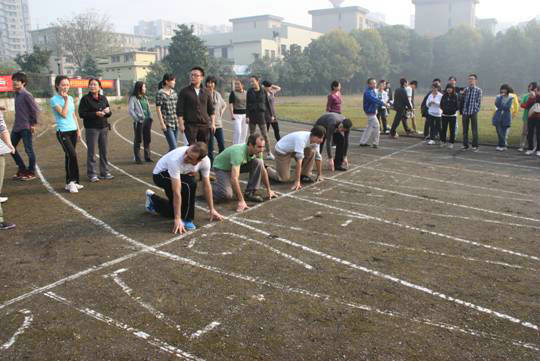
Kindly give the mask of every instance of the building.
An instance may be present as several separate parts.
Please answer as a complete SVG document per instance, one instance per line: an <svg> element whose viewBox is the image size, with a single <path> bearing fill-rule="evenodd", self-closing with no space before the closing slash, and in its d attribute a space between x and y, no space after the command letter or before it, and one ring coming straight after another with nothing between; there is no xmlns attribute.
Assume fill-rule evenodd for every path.
<svg viewBox="0 0 540 361"><path fill-rule="evenodd" d="M157 61L157 53L145 51L129 51L112 54L105 57L101 57L98 63L98 67L102 70L102 77L106 79L120 79L124 81L131 81L133 82L145 79L150 70L150 66Z"/></svg>
<svg viewBox="0 0 540 361"><path fill-rule="evenodd" d="M416 7L415 16L415 30L418 34L426 36L434 37L446 34L451 29L455 27L462 26L476 27L476 6L480 0L411 0Z"/></svg>
<svg viewBox="0 0 540 361"><path fill-rule="evenodd" d="M148 36L160 40L169 39L174 36L174 30L181 24L173 22L159 19L161 20L145 21L140 21L134 28L134 33L137 35ZM231 31L231 27L226 25L207 25L195 23L189 23L185 25L193 28L194 34L198 36L215 33L223 33Z"/></svg>
<svg viewBox="0 0 540 361"><path fill-rule="evenodd" d="M476 19L476 28L479 30L490 33L494 35L496 32L498 22L496 19L492 18L487 18L489 19Z"/></svg>
<svg viewBox="0 0 540 361"><path fill-rule="evenodd" d="M232 25L232 31L227 33L203 35L201 37L205 42L209 50L210 55L220 58L224 58L232 60L235 65L249 65L253 63L256 58L268 57L269 58L281 58L290 47L291 45L295 44L303 48L307 47L311 41L322 35L320 32L313 31L311 28L285 22L283 18L271 15L256 16L231 19Z"/></svg>
<svg viewBox="0 0 540 361"><path fill-rule="evenodd" d="M308 12L312 17L312 29L317 32L324 33L339 29L345 32L350 32L354 30L363 30L380 28L386 25L380 14L370 14L369 10L358 6L351 6L347 7L338 7L316 10L312 10Z"/></svg>
<svg viewBox="0 0 540 361"><path fill-rule="evenodd" d="M31 28L28 0L0 0L0 61L8 61L14 59L17 55L32 51L32 44L29 32Z"/></svg>
<svg viewBox="0 0 540 361"><path fill-rule="evenodd" d="M51 57L49 61L49 68L52 72L71 76L76 74L78 68L73 58L68 52L64 50L61 44L59 31L59 27L49 27L42 29L34 30L30 32L33 44L43 49L52 51ZM124 33L113 33L114 37L114 42L120 51L129 51L147 48L150 43L154 38Z"/></svg>

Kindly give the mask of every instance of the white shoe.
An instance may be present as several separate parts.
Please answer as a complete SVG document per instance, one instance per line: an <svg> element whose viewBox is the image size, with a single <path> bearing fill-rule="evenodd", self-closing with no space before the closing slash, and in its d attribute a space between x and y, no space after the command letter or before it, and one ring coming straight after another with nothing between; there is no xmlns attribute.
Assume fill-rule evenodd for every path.
<svg viewBox="0 0 540 361"><path fill-rule="evenodd" d="M434 145L435 143L435 141L434 140L430 140L426 143L429 145Z"/></svg>
<svg viewBox="0 0 540 361"><path fill-rule="evenodd" d="M77 183L75 183L75 185L77 188L79 190L84 188L84 186Z"/></svg>
<svg viewBox="0 0 540 361"><path fill-rule="evenodd" d="M8 197L0 197L0 203L5 203L8 199Z"/></svg>
<svg viewBox="0 0 540 361"><path fill-rule="evenodd" d="M70 182L67 186L67 190L71 193L78 193L78 188L76 183L74 182Z"/></svg>
<svg viewBox="0 0 540 361"><path fill-rule="evenodd" d="M477 147L472 147L472 151L475 152L475 153L479 151L479 148Z"/></svg>
<svg viewBox="0 0 540 361"><path fill-rule="evenodd" d="M454 148L454 144L450 143L449 142L448 147L449 149L453 149Z"/></svg>
<svg viewBox="0 0 540 361"><path fill-rule="evenodd" d="M496 147L496 151L502 151L502 148L498 146Z"/></svg>
<svg viewBox="0 0 540 361"><path fill-rule="evenodd" d="M535 153L535 152L534 148L533 150L529 150L525 152L525 155L531 155Z"/></svg>
<svg viewBox="0 0 540 361"><path fill-rule="evenodd" d="M536 156L540 157L540 151L537 151L536 154Z"/></svg>
<svg viewBox="0 0 540 361"><path fill-rule="evenodd" d="M154 207L153 202L151 197L156 193L149 189L147 189L145 194L146 196L145 207L146 211L150 213L155 215L157 213Z"/></svg>
<svg viewBox="0 0 540 361"><path fill-rule="evenodd" d="M507 150L507 147L501 147L500 150L501 151L503 152Z"/></svg>
<svg viewBox="0 0 540 361"><path fill-rule="evenodd" d="M524 147L520 147L520 149L519 147L517 151L519 152L523 152L524 151Z"/></svg>

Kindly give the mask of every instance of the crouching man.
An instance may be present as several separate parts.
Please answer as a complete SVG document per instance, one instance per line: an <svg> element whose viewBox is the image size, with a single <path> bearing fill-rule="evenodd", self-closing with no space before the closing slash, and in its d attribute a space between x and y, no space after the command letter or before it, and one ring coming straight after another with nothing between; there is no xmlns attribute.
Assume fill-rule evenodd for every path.
<svg viewBox="0 0 540 361"><path fill-rule="evenodd" d="M238 202L236 211L240 213L249 208L245 201L258 202L264 202L263 198L257 194L262 179L269 199L278 197L271 189L268 174L265 168L263 158L263 152L265 149L265 139L260 135L254 134L249 136L246 144L239 144L233 145L227 148L216 157L214 161L214 169L216 178L213 195L215 201L231 200L235 195ZM244 194L241 190L239 177L241 173L249 173L248 182Z"/></svg>
<svg viewBox="0 0 540 361"><path fill-rule="evenodd" d="M290 133L279 140L276 144L274 153L275 157L276 169L268 167L268 173L271 179L278 182L288 182L290 179L290 172L291 160L294 156L296 164L295 180L292 189L297 190L301 189L303 183L313 183L314 181L311 177L314 161L316 165L318 174L315 181L322 181L322 158L320 152L320 145L324 140L326 132L325 128L318 125L312 128L311 132L305 131L301 131Z"/></svg>
<svg viewBox="0 0 540 361"><path fill-rule="evenodd" d="M207 155L207 147L205 143L198 142L190 146L179 147L163 156L156 165L153 171L153 179L155 184L164 189L167 199L160 197L150 190L146 190L146 210L151 213L174 219L173 233L177 234L196 229L194 222L195 208L196 183L194 176L197 172L201 173L203 183L211 221L216 220L223 220L223 216L216 211L213 203L212 188L210 182L210 161Z"/></svg>

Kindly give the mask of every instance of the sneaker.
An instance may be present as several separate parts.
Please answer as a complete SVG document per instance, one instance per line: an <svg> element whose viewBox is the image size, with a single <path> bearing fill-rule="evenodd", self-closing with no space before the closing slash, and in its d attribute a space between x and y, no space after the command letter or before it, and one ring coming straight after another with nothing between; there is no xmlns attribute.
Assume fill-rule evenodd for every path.
<svg viewBox="0 0 540 361"><path fill-rule="evenodd" d="M99 178L99 179L106 180L110 180L114 178L114 176L112 174L108 173L104 175L100 175Z"/></svg>
<svg viewBox="0 0 540 361"><path fill-rule="evenodd" d="M537 151L536 154L536 156L540 157L540 151Z"/></svg>
<svg viewBox="0 0 540 361"><path fill-rule="evenodd" d="M454 144L450 143L448 145L448 149L453 149L454 148Z"/></svg>
<svg viewBox="0 0 540 361"><path fill-rule="evenodd" d="M335 167L335 170L338 171L347 171L347 168L340 166L339 167Z"/></svg>
<svg viewBox="0 0 540 361"><path fill-rule="evenodd" d="M503 151L501 152L507 151L507 147L501 147L500 151Z"/></svg>
<svg viewBox="0 0 540 361"><path fill-rule="evenodd" d="M0 203L4 203L7 202L8 198L9 197L0 197Z"/></svg>
<svg viewBox="0 0 540 361"><path fill-rule="evenodd" d="M502 147L497 146L496 149L496 151L502 151Z"/></svg>
<svg viewBox="0 0 540 361"><path fill-rule="evenodd" d="M313 183L314 181L311 177L303 175L302 174L300 179L301 183Z"/></svg>
<svg viewBox="0 0 540 361"><path fill-rule="evenodd" d="M265 160L269 160L271 161L275 160L275 159L274 155L270 152L267 154L266 155Z"/></svg>
<svg viewBox="0 0 540 361"><path fill-rule="evenodd" d="M80 190L84 188L84 186L78 183L75 183L76 186L78 190Z"/></svg>
<svg viewBox="0 0 540 361"><path fill-rule="evenodd" d="M519 152L524 152L524 147L521 147L516 150Z"/></svg>
<svg viewBox="0 0 540 361"><path fill-rule="evenodd" d="M190 220L184 220L183 222L186 230L191 231L195 230L197 228L195 224Z"/></svg>
<svg viewBox="0 0 540 361"><path fill-rule="evenodd" d="M477 147L472 147L472 151L474 152L478 152L479 150L479 148Z"/></svg>
<svg viewBox="0 0 540 361"><path fill-rule="evenodd" d="M391 135L389 136L393 139L398 139L399 138L399 134L396 133L395 135Z"/></svg>
<svg viewBox="0 0 540 361"><path fill-rule="evenodd" d="M19 171L11 178L14 180L21 180L22 176L23 178L24 172L25 171Z"/></svg>
<svg viewBox="0 0 540 361"><path fill-rule="evenodd" d="M0 230L7 230L15 228L16 226L15 224L11 224L6 222L0 222Z"/></svg>
<svg viewBox="0 0 540 361"><path fill-rule="evenodd" d="M245 200L248 201L253 202L260 203L264 202L264 199L260 196L255 194L255 192L246 192L244 195Z"/></svg>
<svg viewBox="0 0 540 361"><path fill-rule="evenodd" d="M149 163L153 163L154 161L150 158L145 158L145 162Z"/></svg>
<svg viewBox="0 0 540 361"><path fill-rule="evenodd" d="M468 150L469 148L469 146L464 146L463 145L462 150Z"/></svg>
<svg viewBox="0 0 540 361"><path fill-rule="evenodd" d="M32 171L25 171L20 178L20 180L27 181L31 180L36 179L35 173Z"/></svg>
<svg viewBox="0 0 540 361"><path fill-rule="evenodd" d="M534 148L533 150L529 150L525 152L525 155L531 155L535 153L535 152Z"/></svg>
<svg viewBox="0 0 540 361"><path fill-rule="evenodd" d="M434 140L430 140L426 143L429 145L434 145L435 143L435 141Z"/></svg>
<svg viewBox="0 0 540 361"><path fill-rule="evenodd" d="M153 205L152 196L156 193L149 189L147 189L145 194L146 196L145 207L146 211L154 215L158 214L157 213Z"/></svg>
<svg viewBox="0 0 540 361"><path fill-rule="evenodd" d="M70 182L70 183L66 185L67 189L70 193L78 193L79 188L78 188L76 183L74 182Z"/></svg>
<svg viewBox="0 0 540 361"><path fill-rule="evenodd" d="M99 178L96 176L91 176L93 177L89 177L91 178L89 179L91 183L94 183L99 182Z"/></svg>
<svg viewBox="0 0 540 361"><path fill-rule="evenodd" d="M370 145L366 144L359 144L360 147L367 147Z"/></svg>
<svg viewBox="0 0 540 361"><path fill-rule="evenodd" d="M375 149L379 148L378 147L378 145L376 144L372 144L371 147Z"/></svg>

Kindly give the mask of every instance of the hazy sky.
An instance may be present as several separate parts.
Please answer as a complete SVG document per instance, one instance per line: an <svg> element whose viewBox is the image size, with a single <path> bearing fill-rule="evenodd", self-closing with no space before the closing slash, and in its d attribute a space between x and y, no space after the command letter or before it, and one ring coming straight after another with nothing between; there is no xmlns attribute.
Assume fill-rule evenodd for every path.
<svg viewBox="0 0 540 361"><path fill-rule="evenodd" d="M228 20L237 17L270 14L284 17L286 21L304 25L311 26L311 18L307 12L311 10L331 7L329 0L195 0L81 0L30 0L30 9L33 28L44 28L59 17L66 17L90 9L95 9L102 13L106 13L115 25L115 30L123 32L133 32L133 26L140 20L164 19L179 22L196 22L210 25L229 24ZM477 10L477 16L481 18L496 18L501 22L517 22L529 20L540 13L540 0L516 0L510 2L506 0L480 0ZM414 12L414 7L411 0L345 0L342 6L362 6L373 12L378 12L386 14L387 22L391 24L410 24L410 19Z"/></svg>

